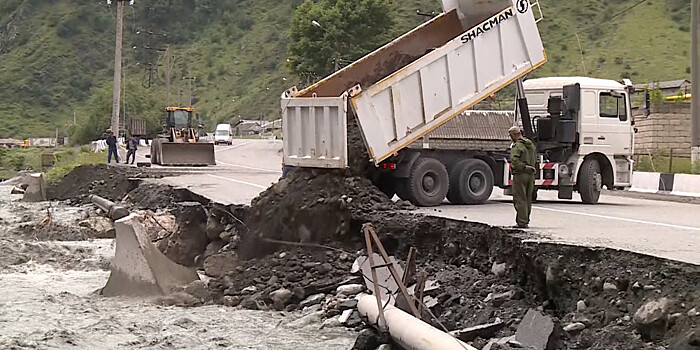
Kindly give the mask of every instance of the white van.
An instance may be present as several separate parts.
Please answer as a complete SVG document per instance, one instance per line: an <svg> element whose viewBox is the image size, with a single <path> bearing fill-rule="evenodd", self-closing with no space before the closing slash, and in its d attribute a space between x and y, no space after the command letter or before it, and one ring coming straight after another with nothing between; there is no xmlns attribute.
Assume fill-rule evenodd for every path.
<svg viewBox="0 0 700 350"><path fill-rule="evenodd" d="M232 145L233 137L232 128L231 124L218 124L215 131L214 138L214 142L216 145L221 144L225 144Z"/></svg>

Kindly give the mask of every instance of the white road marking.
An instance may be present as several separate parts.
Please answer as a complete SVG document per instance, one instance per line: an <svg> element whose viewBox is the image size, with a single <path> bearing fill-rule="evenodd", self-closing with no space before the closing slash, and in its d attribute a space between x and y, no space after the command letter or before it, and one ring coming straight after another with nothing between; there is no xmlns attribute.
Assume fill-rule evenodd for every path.
<svg viewBox="0 0 700 350"><path fill-rule="evenodd" d="M235 145L225 148L217 150L214 152L216 153L228 151L232 149L234 149L238 147L244 146L253 142L252 140L239 144Z"/></svg>
<svg viewBox="0 0 700 350"><path fill-rule="evenodd" d="M235 167L245 169L261 171L276 173L282 173L282 171L277 170L260 168L237 165L220 161L216 161L218 165L219 164L227 166Z"/></svg>
<svg viewBox="0 0 700 350"><path fill-rule="evenodd" d="M537 206L533 206L534 209L577 215L599 218L622 221L642 224L659 226L672 228L689 230L696 231L700 231L700 227L695 227L676 225L656 222L641 220L633 219L602 215L572 211L541 207Z"/></svg>
<svg viewBox="0 0 700 350"><path fill-rule="evenodd" d="M207 175L214 178L221 179L233 182L250 186L262 189L266 189L270 186L264 186L248 182L238 180L226 177L208 174Z"/></svg>

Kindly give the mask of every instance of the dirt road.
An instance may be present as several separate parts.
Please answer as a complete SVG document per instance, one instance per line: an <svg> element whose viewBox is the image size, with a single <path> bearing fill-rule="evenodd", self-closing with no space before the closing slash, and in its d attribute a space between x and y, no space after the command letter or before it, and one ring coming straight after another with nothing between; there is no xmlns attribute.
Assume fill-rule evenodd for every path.
<svg viewBox="0 0 700 350"><path fill-rule="evenodd" d="M582 205L579 200L563 201L556 199L556 193L541 191L539 201L534 207L531 232L541 235L542 240L590 246L599 246L626 250L700 265L700 224L696 218L698 205L604 195L598 205ZM158 180L169 184L187 187L193 191L219 202L245 204L279 178L281 157L278 152L282 147L281 141L256 140L236 140L233 146L217 146L218 166L199 170L198 174ZM432 215L485 223L497 226L511 226L514 221L514 210L509 198L501 195L502 191L497 188L487 204L478 206L455 206L447 204L437 208L420 209L420 211Z"/></svg>

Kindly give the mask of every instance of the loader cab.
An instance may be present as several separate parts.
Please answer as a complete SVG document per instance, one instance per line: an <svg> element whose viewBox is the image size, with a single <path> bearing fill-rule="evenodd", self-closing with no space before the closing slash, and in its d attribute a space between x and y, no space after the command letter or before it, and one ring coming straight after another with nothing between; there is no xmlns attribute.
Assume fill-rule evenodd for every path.
<svg viewBox="0 0 700 350"><path fill-rule="evenodd" d="M165 123L167 128L184 129L192 127L193 121L193 108L167 107L166 110Z"/></svg>

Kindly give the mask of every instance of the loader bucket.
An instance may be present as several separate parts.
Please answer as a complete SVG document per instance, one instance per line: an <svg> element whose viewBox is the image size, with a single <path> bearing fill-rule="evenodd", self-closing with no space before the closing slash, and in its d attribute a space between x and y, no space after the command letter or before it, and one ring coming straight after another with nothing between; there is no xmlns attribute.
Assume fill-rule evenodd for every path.
<svg viewBox="0 0 700 350"><path fill-rule="evenodd" d="M152 153L151 160L153 164L157 164L165 166L199 166L216 165L214 147L213 143L185 143L163 142L154 142L152 149ZM154 152L156 156L153 156Z"/></svg>
<svg viewBox="0 0 700 350"><path fill-rule="evenodd" d="M150 241L142 225L134 216L130 215L115 222L116 236L116 250L110 266L111 273L106 285L101 289L101 294L107 296L155 296L168 294L175 288L183 286L199 279L195 269L176 264L159 251Z"/></svg>

